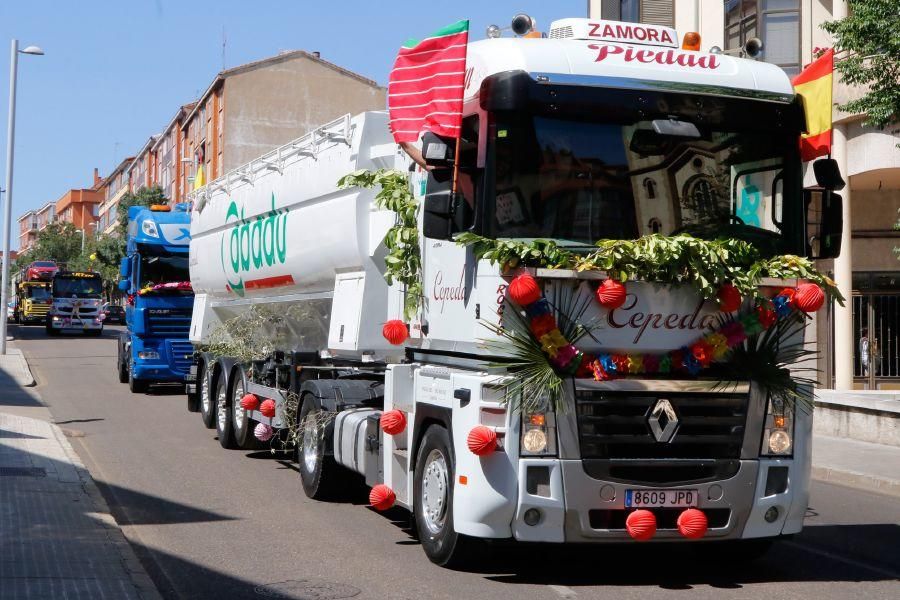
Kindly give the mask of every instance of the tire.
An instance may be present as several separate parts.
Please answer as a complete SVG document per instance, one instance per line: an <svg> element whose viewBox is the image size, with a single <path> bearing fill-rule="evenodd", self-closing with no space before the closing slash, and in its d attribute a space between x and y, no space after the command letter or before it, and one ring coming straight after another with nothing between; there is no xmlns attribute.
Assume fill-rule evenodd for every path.
<svg viewBox="0 0 900 600"><path fill-rule="evenodd" d="M207 364L202 360L198 366L198 392L200 416L203 423L206 428L211 429L215 427L215 401L210 379L207 375Z"/></svg>
<svg viewBox="0 0 900 600"><path fill-rule="evenodd" d="M185 392L187 399L187 408L188 412L198 413L200 409L199 406L200 402L199 397L199 380L195 380L195 392L191 394L187 392L187 383L185 386ZM197 373L200 374L200 366L198 363Z"/></svg>
<svg viewBox="0 0 900 600"><path fill-rule="evenodd" d="M215 397L215 426L220 446L225 449L236 449L237 445L234 436L232 421L233 414L231 410L228 395L228 382L226 377L222 374L217 381Z"/></svg>
<svg viewBox="0 0 900 600"><path fill-rule="evenodd" d="M129 383L129 371L127 365L124 361L120 359L118 363L118 378L120 383Z"/></svg>
<svg viewBox="0 0 900 600"><path fill-rule="evenodd" d="M304 492L310 498L320 500L335 499L345 488L346 474L338 472L340 468L333 456L327 454L326 449L333 437L333 422L325 426L305 427L297 446L297 460ZM311 394L305 394L298 418L298 424L304 422L310 415L315 416L324 412Z"/></svg>
<svg viewBox="0 0 900 600"><path fill-rule="evenodd" d="M237 366L232 374L231 395L232 426L236 445L243 450L254 450L262 447L254 435L254 421L249 417L249 413L240 407L240 402L245 393L245 386L246 376L244 370L241 366Z"/></svg>
<svg viewBox="0 0 900 600"><path fill-rule="evenodd" d="M133 393L146 393L149 387L149 383L146 380L136 379L133 374L133 370L129 364L128 373L128 380L129 390Z"/></svg>
<svg viewBox="0 0 900 600"><path fill-rule="evenodd" d="M425 554L433 563L446 567L458 567L473 558L473 551L477 550L476 540L457 533L453 525L453 487L455 468L449 433L443 426L432 425L426 431L418 451L414 474L414 487L413 510L416 529Z"/></svg>

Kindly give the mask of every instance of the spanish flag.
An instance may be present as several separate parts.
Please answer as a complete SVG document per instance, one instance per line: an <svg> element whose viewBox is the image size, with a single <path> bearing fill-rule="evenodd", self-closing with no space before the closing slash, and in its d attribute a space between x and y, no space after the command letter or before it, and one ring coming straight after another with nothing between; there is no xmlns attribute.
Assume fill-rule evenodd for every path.
<svg viewBox="0 0 900 600"><path fill-rule="evenodd" d="M832 92L834 53L833 47L813 62L792 80L793 87L802 100L805 110L807 122L807 134L801 135L800 146L801 157L803 161L809 161L817 157L830 154L832 141Z"/></svg>

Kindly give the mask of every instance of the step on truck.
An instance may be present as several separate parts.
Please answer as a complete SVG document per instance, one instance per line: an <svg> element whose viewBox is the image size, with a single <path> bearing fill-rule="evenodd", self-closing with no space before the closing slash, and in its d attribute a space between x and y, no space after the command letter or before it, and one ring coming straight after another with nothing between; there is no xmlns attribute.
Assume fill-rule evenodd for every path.
<svg viewBox="0 0 900 600"><path fill-rule="evenodd" d="M103 324L100 308L102 301L102 281L100 273L89 271L68 271L60 270L52 277L50 308L46 315L45 325L47 334L53 336L65 331L82 332L86 335L102 336Z"/></svg>
<svg viewBox="0 0 900 600"><path fill-rule="evenodd" d="M189 282L188 253L190 234L190 218L186 204L174 205L155 205L148 207L133 206L129 208L126 248L126 256L121 260L119 289L127 295L125 313L126 328L119 336L117 362L119 382L128 383L131 392L145 392L151 383L183 383L188 372L193 350L188 338L194 295Z"/></svg>
<svg viewBox="0 0 900 600"><path fill-rule="evenodd" d="M619 304L600 304L597 285L609 276L599 271L501 264L455 241L464 232L490 242L546 240L575 255L596 250L595 242L682 234L743 240L760 255L809 255L809 239L824 240L819 256L839 246L840 218L813 219L827 198L840 211L836 194L805 191L797 140L805 128L803 112L784 72L772 64L679 48L674 29L568 18L551 24L549 39L487 39L469 43L456 196L449 175L455 140L424 137L430 169L417 168L393 140L386 112L342 117L211 182L195 193L191 220L190 266L195 295L190 337L197 350L188 400L225 448L255 447L254 431L300 426L296 453L303 489L310 498L325 497L355 472L373 488L373 506L399 506L412 512L423 549L436 564L455 564L476 539L513 539L521 542L598 543L644 539L700 545L721 553L726 546L762 550L766 541L799 532L807 509L812 415L779 403L754 379L723 380L679 350L713 331L725 313L691 286L632 278L624 283ZM596 356L589 369L566 373L557 403L516 401L523 372L503 365L511 358L497 347L514 316L532 318L546 313L549 299L567 296L583 308L578 320L594 326L579 342L578 357ZM408 173L415 196L422 292L414 315L404 320L404 286L385 279L386 238L398 215L375 204L375 189L336 185L347 173L380 168ZM263 308L275 317L247 355L212 352L217 333ZM771 296L799 281L767 279L752 288ZM708 348L740 342L733 323ZM552 334L537 349L560 356L564 346ZM528 309L510 304L511 286L521 276L515 295Z"/></svg>

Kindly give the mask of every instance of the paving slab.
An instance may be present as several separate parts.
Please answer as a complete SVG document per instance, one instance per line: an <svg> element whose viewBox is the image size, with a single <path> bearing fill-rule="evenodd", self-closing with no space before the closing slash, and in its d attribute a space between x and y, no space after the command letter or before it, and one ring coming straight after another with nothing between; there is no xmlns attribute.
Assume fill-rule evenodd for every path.
<svg viewBox="0 0 900 600"><path fill-rule="evenodd" d="M900 497L900 447L842 438L819 435L814 435L813 440L812 467L812 475L815 479L849 486L889 495Z"/></svg>
<svg viewBox="0 0 900 600"><path fill-rule="evenodd" d="M160 597L113 518L96 485L59 427L44 420L0 412L0 599L38 598L156 600ZM12 371L5 362L4 368L7 375Z"/></svg>

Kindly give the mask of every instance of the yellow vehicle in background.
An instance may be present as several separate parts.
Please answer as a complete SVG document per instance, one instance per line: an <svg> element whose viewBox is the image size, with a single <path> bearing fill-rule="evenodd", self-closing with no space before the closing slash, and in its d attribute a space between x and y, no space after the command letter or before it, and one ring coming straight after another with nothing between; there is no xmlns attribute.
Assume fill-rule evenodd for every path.
<svg viewBox="0 0 900 600"><path fill-rule="evenodd" d="M23 281L17 285L14 319L16 323L25 324L44 323L52 304L51 281Z"/></svg>

